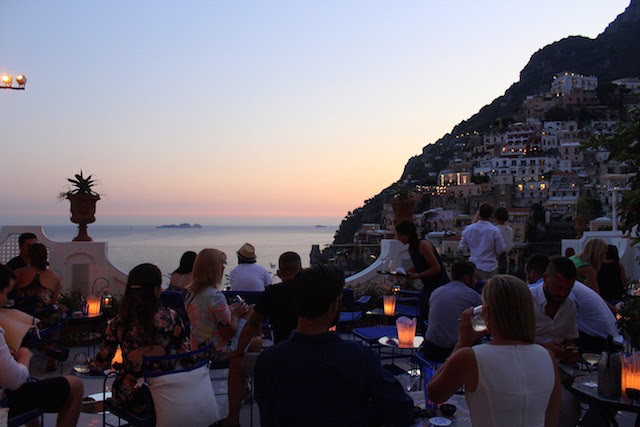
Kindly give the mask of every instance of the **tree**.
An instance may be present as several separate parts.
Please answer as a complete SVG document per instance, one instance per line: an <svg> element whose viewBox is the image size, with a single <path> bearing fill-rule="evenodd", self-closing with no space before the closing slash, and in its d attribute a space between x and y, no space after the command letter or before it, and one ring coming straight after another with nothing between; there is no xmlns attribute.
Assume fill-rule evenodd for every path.
<svg viewBox="0 0 640 427"><path fill-rule="evenodd" d="M631 231L640 224L640 175L638 171L640 167L640 109L636 109L630 113L627 120L619 123L617 129L612 135L593 138L584 145L589 148L594 148L603 147L610 153L608 160L614 160L626 163L631 171L636 174L629 179L630 190L625 191L622 195L622 201L617 205L618 209L618 213L622 221L622 229ZM634 242L640 242L640 237L635 237Z"/></svg>

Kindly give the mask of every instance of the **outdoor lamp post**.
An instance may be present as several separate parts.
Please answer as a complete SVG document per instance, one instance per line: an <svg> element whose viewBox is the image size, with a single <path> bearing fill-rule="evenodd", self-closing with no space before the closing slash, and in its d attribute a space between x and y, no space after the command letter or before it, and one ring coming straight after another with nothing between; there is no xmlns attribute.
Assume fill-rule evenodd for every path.
<svg viewBox="0 0 640 427"><path fill-rule="evenodd" d="M14 86L13 83L14 79L12 75L8 74L2 74L0 77L0 89L24 90L27 80L25 76L21 74L15 75L15 81L18 86Z"/></svg>

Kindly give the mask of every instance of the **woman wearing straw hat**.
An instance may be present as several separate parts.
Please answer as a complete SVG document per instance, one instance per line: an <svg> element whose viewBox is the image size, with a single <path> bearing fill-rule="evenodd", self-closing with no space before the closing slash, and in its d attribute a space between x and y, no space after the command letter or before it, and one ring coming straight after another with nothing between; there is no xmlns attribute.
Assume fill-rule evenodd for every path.
<svg viewBox="0 0 640 427"><path fill-rule="evenodd" d="M256 258L255 247L249 243L245 243L237 252L238 264L230 273L230 282L232 291L250 291L259 292L264 291L265 287L272 284L272 278L266 269L256 263Z"/></svg>

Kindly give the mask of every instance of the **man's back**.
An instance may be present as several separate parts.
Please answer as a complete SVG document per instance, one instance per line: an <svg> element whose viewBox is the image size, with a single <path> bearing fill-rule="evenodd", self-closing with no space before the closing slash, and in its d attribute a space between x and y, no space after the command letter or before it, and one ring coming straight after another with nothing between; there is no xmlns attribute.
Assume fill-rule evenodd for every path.
<svg viewBox="0 0 640 427"><path fill-rule="evenodd" d="M272 285L267 287L255 307L255 311L266 317L268 317L274 334L274 343L278 343L287 339L296 328L298 319L293 292L293 284L291 280L286 282Z"/></svg>
<svg viewBox="0 0 640 427"><path fill-rule="evenodd" d="M504 251L504 242L501 234L497 227L486 220L479 220L479 221L466 227L463 232L459 248L463 250L469 249L470 255L469 261L475 264L478 270L489 272L498 268L497 255Z"/></svg>
<svg viewBox="0 0 640 427"><path fill-rule="evenodd" d="M413 403L402 387L392 375L381 368L379 360L373 351L356 342L344 341L334 332L317 335L303 335L295 332L290 339L263 351L258 358L255 373L255 396L260 408L261 422L265 425L276 425L276 420L292 425L369 425L375 422L384 421L398 425L406 425L411 422Z"/></svg>
<svg viewBox="0 0 640 427"><path fill-rule="evenodd" d="M453 348L458 340L458 320L462 312L468 308L483 304L481 296L475 291L460 281L453 281L438 288L431 294L429 302L429 325L425 337L430 342L440 347L449 348Z"/></svg>
<svg viewBox="0 0 640 427"><path fill-rule="evenodd" d="M243 263L234 268L230 273L230 283L232 291L259 292L264 291L266 286L272 283L272 279L267 270L263 267L257 264L247 264Z"/></svg>
<svg viewBox="0 0 640 427"><path fill-rule="evenodd" d="M577 323L579 332L595 337L606 338L608 334L616 338L619 334L615 317L601 296L587 286L577 280L574 284L570 297L575 301L577 313Z"/></svg>

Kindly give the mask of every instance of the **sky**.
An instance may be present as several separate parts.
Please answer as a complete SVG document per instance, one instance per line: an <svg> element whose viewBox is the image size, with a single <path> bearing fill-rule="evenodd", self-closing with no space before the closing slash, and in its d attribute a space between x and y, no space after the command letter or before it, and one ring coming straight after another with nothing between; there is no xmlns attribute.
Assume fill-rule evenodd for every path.
<svg viewBox="0 0 640 427"><path fill-rule="evenodd" d="M68 223L68 202L56 200L57 193L65 190L66 179L81 170L100 179L96 224L148 224L194 222L205 224L335 224L365 200L399 179L407 160L497 97L519 78L519 73L537 49L570 35L596 36L629 5L629 0L502 1L379 1L375 0L271 1L34 1L4 0L0 20L0 73L24 74L28 79L25 91L0 90L0 225L50 225Z"/></svg>

